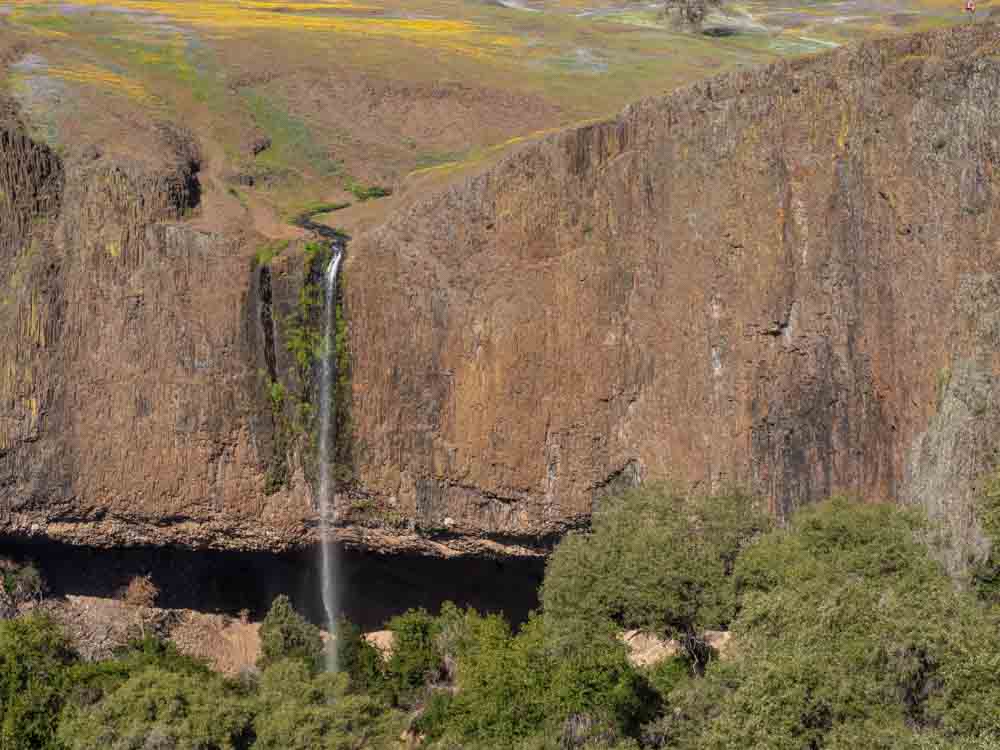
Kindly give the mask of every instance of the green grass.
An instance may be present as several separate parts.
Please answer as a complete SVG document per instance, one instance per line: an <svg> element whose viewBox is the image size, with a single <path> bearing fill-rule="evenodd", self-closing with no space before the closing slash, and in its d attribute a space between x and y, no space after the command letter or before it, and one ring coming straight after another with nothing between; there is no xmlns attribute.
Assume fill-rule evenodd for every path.
<svg viewBox="0 0 1000 750"><path fill-rule="evenodd" d="M391 190L377 185L366 186L350 180L347 185L347 189L358 201L365 202L369 200L381 198L391 195Z"/></svg>
<svg viewBox="0 0 1000 750"><path fill-rule="evenodd" d="M451 152L425 151L417 155L414 167L416 170L432 168L446 164L460 162L464 160L468 154L468 150Z"/></svg>
<svg viewBox="0 0 1000 750"><path fill-rule="evenodd" d="M305 122L291 114L264 93L250 88L240 93L244 103L258 127L270 137L272 146L258 154L255 160L258 165L274 168L290 168L322 177L335 175L340 172L340 165L330 157L329 151L320 143Z"/></svg>
<svg viewBox="0 0 1000 750"><path fill-rule="evenodd" d="M262 245L257 249L254 260L256 266L266 266L270 264L274 258L286 250L289 244L289 240L276 240Z"/></svg>
<svg viewBox="0 0 1000 750"><path fill-rule="evenodd" d="M37 29L65 33L69 32L73 29L74 25L67 16L60 14L50 14L43 11L39 12L33 12L30 8L27 14L18 19L23 23Z"/></svg>
<svg viewBox="0 0 1000 750"><path fill-rule="evenodd" d="M317 216L328 214L348 208L351 204L348 202L326 202L319 201L309 203L295 211L290 219L290 223L299 226L305 225Z"/></svg>

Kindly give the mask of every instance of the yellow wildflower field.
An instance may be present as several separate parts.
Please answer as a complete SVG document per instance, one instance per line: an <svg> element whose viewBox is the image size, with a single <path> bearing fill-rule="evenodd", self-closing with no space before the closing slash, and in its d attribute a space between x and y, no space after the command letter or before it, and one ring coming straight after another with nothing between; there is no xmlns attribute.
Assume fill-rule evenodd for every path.
<svg viewBox="0 0 1000 750"><path fill-rule="evenodd" d="M73 67L50 66L45 71L46 75L70 82L97 86L123 93L141 102L152 102L153 98L142 84L93 65L81 65Z"/></svg>

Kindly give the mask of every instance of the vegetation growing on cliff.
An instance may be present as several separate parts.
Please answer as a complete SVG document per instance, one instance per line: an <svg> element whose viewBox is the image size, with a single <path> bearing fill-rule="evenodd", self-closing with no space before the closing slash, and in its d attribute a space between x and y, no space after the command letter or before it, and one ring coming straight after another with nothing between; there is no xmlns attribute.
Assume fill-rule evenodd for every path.
<svg viewBox="0 0 1000 750"><path fill-rule="evenodd" d="M280 319L285 347L295 368L292 374L293 387L288 387L278 378L265 380L275 427L273 457L266 476L266 491L271 494L286 485L290 474L288 462L289 453L297 450L307 476L312 476L315 462L315 371L324 356L336 356L340 377L337 389L338 417L342 392L349 391L345 385L349 364L348 360L346 326L339 303L335 312L337 323L334 339L336 354L330 351L324 337L322 314L325 303L325 292L322 280L333 251L327 242L309 242L303 248L303 282L299 290L296 303L290 313ZM255 261L259 265L268 265L287 245L273 242L259 249Z"/></svg>
<svg viewBox="0 0 1000 750"><path fill-rule="evenodd" d="M351 366L348 328L342 293L338 290L336 297L334 342L334 360L336 364L336 378L334 398L334 428L336 437L333 460L334 479L339 482L349 482L353 477L353 466L351 452L352 440L351 405L352 398L351 383ZM340 289L346 284L346 270L340 270Z"/></svg>
<svg viewBox="0 0 1000 750"><path fill-rule="evenodd" d="M973 574L975 587L985 599L1000 607L1000 469L985 481L986 482L977 504L977 517L989 544L990 548L986 556L976 567Z"/></svg>
<svg viewBox="0 0 1000 750"><path fill-rule="evenodd" d="M275 257L283 253L288 247L290 241L284 240L275 240L263 244L258 247L254 257L254 266L269 266Z"/></svg>
<svg viewBox="0 0 1000 750"><path fill-rule="evenodd" d="M331 255L331 248L325 243L314 242L305 244L303 257L305 280L300 289L297 304L293 312L284 320L284 331L287 349L295 361L303 392L303 397L307 397L314 363L323 355L325 350L319 317L324 301L322 275Z"/></svg>

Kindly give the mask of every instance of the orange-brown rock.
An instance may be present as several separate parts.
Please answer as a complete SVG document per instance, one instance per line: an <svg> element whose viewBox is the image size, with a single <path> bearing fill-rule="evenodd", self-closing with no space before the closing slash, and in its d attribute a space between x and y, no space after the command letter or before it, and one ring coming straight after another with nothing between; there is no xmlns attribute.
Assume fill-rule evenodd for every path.
<svg viewBox="0 0 1000 750"><path fill-rule="evenodd" d="M351 246L345 300L350 314L358 476L367 493L394 500L420 526L451 535L539 540L584 522L608 488L640 479L671 477L708 488L735 481L767 496L777 514L840 491L875 499L934 502L921 487L958 498L988 459L987 428L965 440L973 454L945 466L912 458L937 418L941 372L967 369L980 391L979 425L997 425L998 326L975 323L998 311L1000 112L991 104L1000 93L1000 32L991 25L870 43L818 57L709 80L664 98L639 102L611 121L578 129L524 148L481 176L402 211Z"/></svg>
<svg viewBox="0 0 1000 750"><path fill-rule="evenodd" d="M613 488L666 476L707 488L738 481L769 497L777 514L838 491L925 504L942 517L965 520L972 479L989 463L1000 421L997 168L1000 164L1000 30L977 26L885 41L706 81L667 97L637 103L615 119L527 145L478 177L410 205L350 245L341 291L350 349L350 404L341 403L337 448L339 537L357 545L432 553L538 554L564 530L586 524L594 505ZM315 378L296 379L286 323L314 274L296 244L268 264L254 263L259 238L198 223L202 160L194 137L170 126L148 127L150 159L90 152L58 154L30 137L8 104L0 106L0 328L0 533L100 545L179 544L197 547L279 549L315 541L308 435L286 429L292 411L270 384L308 396ZM955 520L956 536L975 538L974 524Z"/></svg>
<svg viewBox="0 0 1000 750"><path fill-rule="evenodd" d="M0 376L0 532L18 536L42 536L93 545L180 544L209 547L285 547L304 537L312 508L304 489L265 497L261 467L270 434L257 423L266 416L245 316L253 245L237 235L219 235L196 230L187 219L199 207L199 153L192 136L172 126L154 125L147 133L146 149L134 158L82 148L63 157L30 137L8 103L0 109L0 334L4 340Z"/></svg>

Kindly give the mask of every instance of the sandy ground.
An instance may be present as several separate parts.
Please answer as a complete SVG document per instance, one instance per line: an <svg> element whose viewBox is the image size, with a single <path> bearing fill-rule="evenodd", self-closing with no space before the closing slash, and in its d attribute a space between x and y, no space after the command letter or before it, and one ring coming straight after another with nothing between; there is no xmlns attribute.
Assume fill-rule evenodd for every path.
<svg viewBox="0 0 1000 750"><path fill-rule="evenodd" d="M63 599L46 601L37 606L53 615L63 626L83 659L95 660L108 658L131 639L144 634L154 634L172 641L181 652L207 661L217 671L233 677L254 667L260 651L259 623L225 616L184 610L134 606L117 599L83 596L68 596Z"/></svg>

